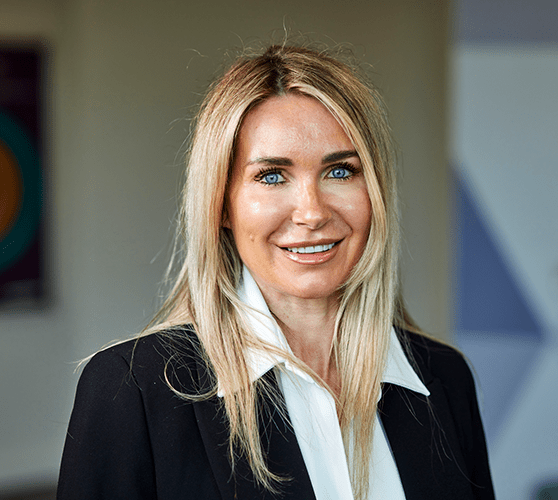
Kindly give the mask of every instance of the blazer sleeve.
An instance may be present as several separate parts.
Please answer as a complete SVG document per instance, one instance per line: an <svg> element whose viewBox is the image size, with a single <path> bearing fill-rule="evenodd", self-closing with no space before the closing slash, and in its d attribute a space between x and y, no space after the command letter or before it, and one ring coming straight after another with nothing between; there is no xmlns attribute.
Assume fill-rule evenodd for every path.
<svg viewBox="0 0 558 500"><path fill-rule="evenodd" d="M127 361L115 351L107 350L94 356L87 365L79 381L73 410L68 429L62 460L57 496L59 500L113 499L140 500L157 498L153 457L141 389L134 378Z"/></svg>

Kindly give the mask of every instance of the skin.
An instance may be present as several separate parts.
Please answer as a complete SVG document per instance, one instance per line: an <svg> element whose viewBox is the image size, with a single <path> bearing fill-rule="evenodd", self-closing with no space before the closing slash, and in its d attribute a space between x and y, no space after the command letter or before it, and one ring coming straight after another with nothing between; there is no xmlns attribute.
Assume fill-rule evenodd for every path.
<svg viewBox="0 0 558 500"><path fill-rule="evenodd" d="M271 97L257 106L247 115L239 131L229 189L227 194L225 227L231 229L241 258L252 274L273 314L281 327L294 354L306 363L337 393L339 388L338 376L330 356L339 295L338 291L361 256L368 238L371 221L371 205L360 161L353 144L333 115L317 99L293 94ZM324 253L294 253L286 248L332 244L336 244Z"/></svg>

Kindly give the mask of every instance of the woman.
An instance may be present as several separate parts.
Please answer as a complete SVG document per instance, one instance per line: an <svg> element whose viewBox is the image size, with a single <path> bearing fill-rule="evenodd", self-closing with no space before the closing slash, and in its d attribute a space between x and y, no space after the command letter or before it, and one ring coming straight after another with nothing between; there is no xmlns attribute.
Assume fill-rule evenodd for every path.
<svg viewBox="0 0 558 500"><path fill-rule="evenodd" d="M486 449L471 373L459 353L418 334L405 311L397 289L398 226L391 140L385 111L378 93L351 68L322 53L296 47L272 46L261 56L240 58L210 90L199 113L189 156L179 229L186 255L172 291L148 334L98 353L86 367L79 384L62 463L58 498L174 498L410 499L493 499Z"/></svg>

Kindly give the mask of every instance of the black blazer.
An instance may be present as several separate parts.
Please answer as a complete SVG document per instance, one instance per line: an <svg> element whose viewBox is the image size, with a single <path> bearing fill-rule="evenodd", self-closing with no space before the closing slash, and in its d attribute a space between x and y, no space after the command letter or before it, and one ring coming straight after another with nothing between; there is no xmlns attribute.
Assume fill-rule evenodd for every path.
<svg viewBox="0 0 558 500"><path fill-rule="evenodd" d="M262 442L271 471L293 478L282 486L282 496L275 496L255 484L248 464L242 460L237 461L233 475L228 458L226 418L218 397L193 403L178 399L164 382L164 369L169 357L169 342L181 355L170 362L167 372L173 384L191 393L209 386L208 375L196 352L197 341L194 333L189 331L170 337L156 333L139 340L132 359L134 341L123 343L99 353L88 363L80 379L63 455L57 498L61 500L80 499L170 500L189 499L285 499L310 500L316 498L294 433L269 400L262 396L260 401ZM379 406L380 416L395 458L407 500L460 499L494 499L482 424L479 415L473 379L463 357L453 349L418 335L398 332L409 340L417 372L431 394L428 398L397 386L385 384ZM274 371L264 375L276 385Z"/></svg>

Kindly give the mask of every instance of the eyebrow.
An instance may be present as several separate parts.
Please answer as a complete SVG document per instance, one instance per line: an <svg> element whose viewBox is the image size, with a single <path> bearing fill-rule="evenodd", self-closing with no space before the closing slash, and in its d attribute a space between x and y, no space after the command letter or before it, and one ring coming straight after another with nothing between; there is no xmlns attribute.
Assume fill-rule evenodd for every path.
<svg viewBox="0 0 558 500"><path fill-rule="evenodd" d="M358 157L356 150L346 150L344 151L340 151L332 153L327 155L322 158L322 164L327 164L342 160L353 157Z"/></svg>
<svg viewBox="0 0 558 500"><path fill-rule="evenodd" d="M256 157L249 161L247 165L259 164L263 164L271 166L292 166L293 162L289 158L283 157Z"/></svg>
<svg viewBox="0 0 558 500"><path fill-rule="evenodd" d="M271 166L292 166L293 164L291 159L284 157L256 157L249 161L246 165L263 164ZM358 157L356 150L345 150L343 151L333 152L323 157L321 163L323 164L327 164L342 160L353 157Z"/></svg>

